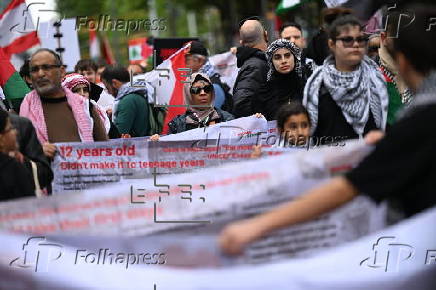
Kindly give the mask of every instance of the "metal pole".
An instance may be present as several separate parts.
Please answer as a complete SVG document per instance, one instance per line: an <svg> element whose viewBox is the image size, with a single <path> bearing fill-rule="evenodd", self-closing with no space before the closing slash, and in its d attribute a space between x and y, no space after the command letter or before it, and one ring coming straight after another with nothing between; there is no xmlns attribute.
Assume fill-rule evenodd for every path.
<svg viewBox="0 0 436 290"><path fill-rule="evenodd" d="M157 19L156 1L157 0L148 0L149 14L150 21L151 20ZM151 30L151 35L154 37L158 37L159 35L159 30L157 29L155 30Z"/></svg>
<svg viewBox="0 0 436 290"><path fill-rule="evenodd" d="M115 52L115 61L117 64L121 60L120 49L119 39L118 30L117 32L116 29L113 32L113 41ZM117 18L117 9L115 1L116 0L112 0L111 3L111 13L112 17Z"/></svg>

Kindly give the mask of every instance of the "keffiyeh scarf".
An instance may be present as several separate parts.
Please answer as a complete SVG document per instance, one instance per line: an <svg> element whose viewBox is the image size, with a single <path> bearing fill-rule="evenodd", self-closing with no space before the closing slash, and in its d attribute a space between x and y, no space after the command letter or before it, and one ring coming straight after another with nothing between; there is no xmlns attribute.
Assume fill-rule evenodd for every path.
<svg viewBox="0 0 436 290"><path fill-rule="evenodd" d="M188 124L192 125L196 127L205 127L212 121L218 120L220 118L217 112L214 108L212 108L205 110L199 110L195 108L189 108L186 113L186 124Z"/></svg>
<svg viewBox="0 0 436 290"><path fill-rule="evenodd" d="M277 71L276 70L273 63L273 56L276 51L281 48L287 49L293 54L294 58L294 70L300 78L302 75L301 54L301 50L293 43L285 39L278 39L270 44L266 52L267 60L268 60L269 70L267 74L267 81L269 81L273 78L273 74Z"/></svg>
<svg viewBox="0 0 436 290"><path fill-rule="evenodd" d="M79 95L75 94L65 87L64 89L68 104L71 108L78 127L78 132L82 142L90 142L94 141L93 134L93 120L89 112L89 100L86 99ZM37 134L38 139L42 145L49 142L47 126L46 124L41 100L35 89L25 96L20 108L20 115L31 120Z"/></svg>
<svg viewBox="0 0 436 290"><path fill-rule="evenodd" d="M312 125L311 130L311 135L315 132L318 122L318 108L320 91L323 86L330 94L333 99L340 108L346 120L353 128L358 135L362 135L369 116L370 110L373 115L376 125L379 129L384 130L386 125L389 99L386 86L384 79L375 62L366 56L364 58L358 68L352 72L341 72L336 69L333 56L329 56L324 62L324 64L316 69L308 80L304 90L304 94L303 105L305 105L309 113Z"/></svg>
<svg viewBox="0 0 436 290"><path fill-rule="evenodd" d="M398 113L398 119L400 119L408 116L421 107L427 105L436 104L436 71L434 71L429 74L427 78L425 78L411 101L408 106L403 108L404 109Z"/></svg>

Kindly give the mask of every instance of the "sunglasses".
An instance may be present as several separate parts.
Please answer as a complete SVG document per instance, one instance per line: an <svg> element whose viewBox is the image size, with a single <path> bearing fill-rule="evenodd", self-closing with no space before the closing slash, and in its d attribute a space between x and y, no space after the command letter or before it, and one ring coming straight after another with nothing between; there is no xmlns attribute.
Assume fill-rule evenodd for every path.
<svg viewBox="0 0 436 290"><path fill-rule="evenodd" d="M200 90L204 90L205 93L209 93L212 92L213 88L213 85L207 85L203 87L191 87L190 89L190 93L193 94L198 94L202 91Z"/></svg>
<svg viewBox="0 0 436 290"><path fill-rule="evenodd" d="M369 40L369 38L365 36L360 36L355 38L350 36L346 37L337 38L334 40L341 40L344 46L344 47L349 48L353 46L356 41L357 41L360 47L365 47Z"/></svg>

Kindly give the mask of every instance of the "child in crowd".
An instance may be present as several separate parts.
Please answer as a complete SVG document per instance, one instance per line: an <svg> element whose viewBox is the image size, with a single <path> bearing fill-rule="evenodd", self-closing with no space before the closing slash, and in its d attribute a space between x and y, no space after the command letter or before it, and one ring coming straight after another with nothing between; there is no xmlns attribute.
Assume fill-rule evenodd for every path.
<svg viewBox="0 0 436 290"><path fill-rule="evenodd" d="M274 145L276 147L289 147L298 146L298 147L305 146L309 142L310 132L310 127L311 127L309 115L305 107L299 101L294 101L290 103L283 105L279 110L277 114L277 128L279 135ZM262 154L261 149L261 145L254 145L253 148L252 158L259 158Z"/></svg>
<svg viewBox="0 0 436 290"><path fill-rule="evenodd" d="M92 108L95 108L97 113L100 118L107 134L108 133L111 127L111 123L104 109L99 106L98 103L91 99L90 96L91 84L86 77L80 74L76 73L72 73L65 76L62 82L62 86L70 90L74 93L78 94L89 100L90 100L90 113L92 114Z"/></svg>
<svg viewBox="0 0 436 290"><path fill-rule="evenodd" d="M104 85L97 80L97 72L99 69L96 63L89 59L82 59L77 62L75 68L75 72L84 76L90 83L89 98L94 101L107 112L110 118L111 116L114 103L114 96L113 96L106 92Z"/></svg>

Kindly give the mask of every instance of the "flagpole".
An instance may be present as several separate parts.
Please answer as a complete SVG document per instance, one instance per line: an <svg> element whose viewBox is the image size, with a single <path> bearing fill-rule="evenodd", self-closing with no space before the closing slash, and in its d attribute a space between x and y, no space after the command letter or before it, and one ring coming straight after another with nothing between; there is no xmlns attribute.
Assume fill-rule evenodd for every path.
<svg viewBox="0 0 436 290"><path fill-rule="evenodd" d="M116 28L113 32L113 40L115 51L115 63L119 63L120 59L121 61L120 53L119 36L117 31ZM117 15L116 9L117 9L115 5L115 0L111 1L111 14L116 20L118 13Z"/></svg>

